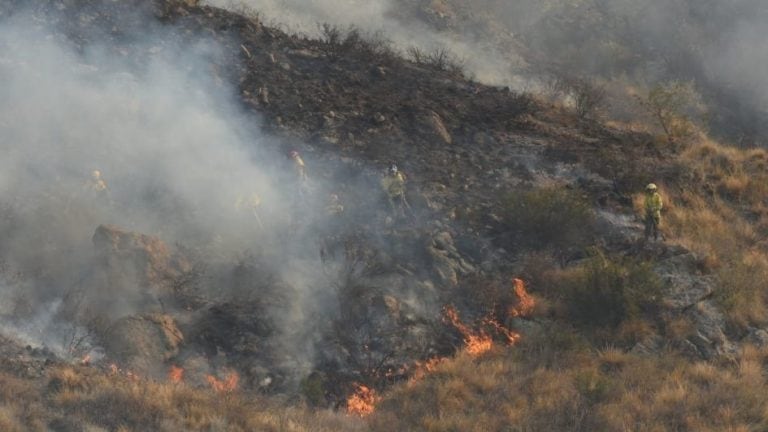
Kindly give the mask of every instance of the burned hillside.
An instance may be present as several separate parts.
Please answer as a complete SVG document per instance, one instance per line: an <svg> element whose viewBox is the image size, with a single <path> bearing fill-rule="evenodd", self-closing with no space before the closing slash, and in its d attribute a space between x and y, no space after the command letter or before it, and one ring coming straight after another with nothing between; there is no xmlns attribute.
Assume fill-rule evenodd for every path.
<svg viewBox="0 0 768 432"><path fill-rule="evenodd" d="M701 135L675 145L651 134L600 122L543 98L472 80L449 57L405 57L381 35L329 25L321 26L321 39L286 31L247 11L238 13L183 0L160 0L125 3L95 0L4 1L0 2L0 73L7 84L0 107L0 146L9 157L0 167L1 334L0 382L32 401L27 412L11 405L11 392L0 392L0 426L12 430L214 430L388 430L447 430L498 430L513 420L534 430L547 430L546 420L563 430L619 430L590 408L606 402L618 386L605 383L658 360L672 373L687 364L740 364L762 356L750 351L766 344L766 321L742 302L750 278L728 280L739 261L733 250L749 246L751 270L761 270L764 248L751 221L762 217L756 184L728 182L740 157L759 168L767 159L764 153L730 153ZM485 408L482 389L497 393L516 369L558 368L565 376L571 405L541 420L499 416L463 428L470 419L427 418L467 400ZM666 201L662 240L644 242L637 194L651 181L660 185ZM689 226L720 221L703 209L740 225L720 242L696 236ZM454 390L433 391L446 405L417 405L407 389L431 389L448 376ZM505 379L459 380L475 368ZM407 411L415 416L392 419L393 410ZM535 369L546 384L554 372ZM398 178L404 193L390 193Z"/></svg>

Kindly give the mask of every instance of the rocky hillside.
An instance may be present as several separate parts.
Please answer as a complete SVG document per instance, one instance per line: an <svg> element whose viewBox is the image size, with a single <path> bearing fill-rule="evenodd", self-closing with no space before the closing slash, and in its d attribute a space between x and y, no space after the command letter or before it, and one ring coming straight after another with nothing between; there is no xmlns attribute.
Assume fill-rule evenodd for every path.
<svg viewBox="0 0 768 432"><path fill-rule="evenodd" d="M162 222L157 232L140 232L124 186L111 184L111 195L72 199L65 208L55 195L46 195L67 219L96 220L87 235L73 229L67 249L42 215L34 228L41 239L19 254L14 231L27 229L29 217L46 209L19 205L20 199L3 195L2 233L9 239L2 248L5 347L0 360L0 381L23 390L33 413L15 405L12 392L0 393L0 425L9 430L360 430L498 430L513 421L526 430L653 430L609 421L597 407L632 386L625 383L657 364L694 382L698 375L688 369L708 364L751 364L766 360L754 351L768 343L767 315L743 309L744 289L727 278L743 259L721 243L694 235L702 207L711 211L710 226L727 218L746 227L725 235L752 251L754 274L760 274L765 245L757 241L760 198L746 174L736 178L735 160L766 161L762 150L745 155L706 141L703 134L675 149L652 135L607 126L535 97L472 81L449 63L402 59L383 39L326 26L322 40L287 34L252 17L180 0L121 3L86 0L12 1L0 1L0 24L31 21L81 56L83 70L108 73L116 66L91 59L94 47L125 59L125 70L161 59L173 63L180 45L200 38L214 47L197 66L223 97L234 96L239 116L270 138L252 145L266 155L300 151L308 173L308 187L283 189L282 204L260 200L247 216L216 213L220 226L203 216L210 201L187 202L181 192L155 185L141 195ZM513 378L523 370L547 383L573 383L573 407L558 398L556 415L532 405L546 422L515 413L524 401L510 401L506 414L493 413L484 394L531 387ZM667 201L662 241L644 242L637 209L638 193L648 181L659 183ZM378 184L385 168L395 162L407 176L408 212L392 213ZM23 65L0 51L0 72L11 74ZM345 211L328 215L327 195L338 194ZM53 271L39 264L52 261L78 265ZM292 172L290 160L270 160L279 171ZM531 394L528 404L541 395L558 393L553 385ZM498 378L486 383L470 378L479 371ZM115 214L131 215L124 226L111 224ZM733 381L712 372L712 381L724 386ZM221 225L239 220L233 237ZM279 180L292 186L291 174L278 174ZM463 419L436 413L461 411ZM158 30L164 38L143 40ZM3 46L11 53L19 41ZM259 404L268 408L246 414Z"/></svg>

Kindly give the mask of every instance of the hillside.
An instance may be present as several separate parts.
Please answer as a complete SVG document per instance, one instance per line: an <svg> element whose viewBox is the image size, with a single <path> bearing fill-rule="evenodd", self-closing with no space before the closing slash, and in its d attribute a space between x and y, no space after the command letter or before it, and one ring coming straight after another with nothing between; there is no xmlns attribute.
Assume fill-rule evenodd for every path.
<svg viewBox="0 0 768 432"><path fill-rule="evenodd" d="M586 116L548 98L472 81L450 58L407 58L378 35L326 25L321 39L287 33L247 11L239 13L186 1L0 0L0 75L6 83L0 108L0 134L7 157L0 186L0 259L3 285L0 291L0 429L12 431L269 430L478 430L552 431L759 430L767 426L764 370L768 362L768 306L762 285L768 272L765 191L768 152L719 144L699 128L675 139L649 123L641 133L633 125ZM643 240L642 190L650 181L658 184L665 201L661 240ZM393 162L405 174L408 209L392 210L379 182ZM302 156L302 171L287 155L294 151Z"/></svg>

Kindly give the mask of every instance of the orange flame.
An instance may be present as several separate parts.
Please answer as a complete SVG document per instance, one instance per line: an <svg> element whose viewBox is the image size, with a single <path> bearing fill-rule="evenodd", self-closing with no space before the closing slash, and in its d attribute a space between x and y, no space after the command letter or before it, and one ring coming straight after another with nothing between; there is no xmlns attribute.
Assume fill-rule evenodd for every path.
<svg viewBox="0 0 768 432"><path fill-rule="evenodd" d="M501 324L495 320L489 318L483 319L483 323L491 327L498 333L505 337L509 345L514 345L520 340L522 336L518 333L508 329Z"/></svg>
<svg viewBox="0 0 768 432"><path fill-rule="evenodd" d="M376 403L378 402L379 398L374 390L359 384L355 384L356 388L354 393L347 398L347 413L351 415L356 415L362 417L369 415L374 412Z"/></svg>
<svg viewBox="0 0 768 432"><path fill-rule="evenodd" d="M180 383L183 381L184 369L180 367L172 364L168 374L168 379L173 383Z"/></svg>
<svg viewBox="0 0 768 432"><path fill-rule="evenodd" d="M239 376L235 371L230 371L224 379L220 380L214 376L210 375L206 375L206 380L216 392L223 393L228 393L232 392L237 389L239 381Z"/></svg>
<svg viewBox="0 0 768 432"><path fill-rule="evenodd" d="M518 278L513 278L514 292L518 300L518 304L515 306L510 306L508 312L510 317L525 317L531 315L535 307L535 300L526 290L524 282Z"/></svg>
<svg viewBox="0 0 768 432"><path fill-rule="evenodd" d="M469 327L462 323L458 316L456 309L452 306L446 306L444 309L444 316L463 336L465 345L465 349L471 356L477 356L491 350L493 343L492 338L486 333L482 331L476 332L472 331Z"/></svg>
<svg viewBox="0 0 768 432"><path fill-rule="evenodd" d="M419 361L415 361L413 371L409 380L409 383L414 383L424 378L428 374L433 372L437 369L438 365L445 361L447 359L443 357L433 357L423 362Z"/></svg>

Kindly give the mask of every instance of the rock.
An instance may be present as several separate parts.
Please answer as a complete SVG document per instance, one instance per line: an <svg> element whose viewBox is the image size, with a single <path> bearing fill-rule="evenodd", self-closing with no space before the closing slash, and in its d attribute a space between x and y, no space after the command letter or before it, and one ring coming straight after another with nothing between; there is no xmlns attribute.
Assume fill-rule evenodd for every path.
<svg viewBox="0 0 768 432"><path fill-rule="evenodd" d="M658 335L654 334L637 343L630 351L631 353L639 355L656 355L660 353L664 346L664 340Z"/></svg>
<svg viewBox="0 0 768 432"><path fill-rule="evenodd" d="M669 307L676 309L686 309L693 306L712 295L714 291L714 280L710 278L692 276L683 272L678 273L661 273L660 276L666 285L666 291L664 295L664 303Z"/></svg>
<svg viewBox="0 0 768 432"><path fill-rule="evenodd" d="M386 117L382 114L378 112L374 114L373 118L374 122L378 124L382 124L386 122Z"/></svg>
<svg viewBox="0 0 768 432"><path fill-rule="evenodd" d="M127 367L135 371L150 372L153 366L161 364L177 355L184 338L174 319L168 315L162 314L148 314L144 315L129 316L116 321L102 337L104 347L109 356L118 361L122 367Z"/></svg>
<svg viewBox="0 0 768 432"><path fill-rule="evenodd" d="M696 304L695 307L690 308L688 312L696 330L695 334L687 339L695 345L700 353L702 358L709 360L721 356L729 356L738 352L738 346L728 339L724 331L726 325L726 321L725 317L718 307L710 300L706 300Z"/></svg>
<svg viewBox="0 0 768 432"><path fill-rule="evenodd" d="M269 91L267 87L263 86L258 89L258 99L260 103L264 105L268 105L270 104L269 95Z"/></svg>
<svg viewBox="0 0 768 432"><path fill-rule="evenodd" d="M643 226L630 215L619 214L599 209L596 213L595 223L597 232L601 233L607 244L624 246L636 243L642 238Z"/></svg>
<svg viewBox="0 0 768 432"><path fill-rule="evenodd" d="M130 277L136 277L136 281L140 284L157 288L163 286L168 280L190 269L190 265L187 260L173 255L165 243L159 238L138 233L125 231L116 226L110 225L101 225L96 230L92 239L99 261L109 272L125 274Z"/></svg>
<svg viewBox="0 0 768 432"><path fill-rule="evenodd" d="M749 333L745 339L746 342L751 343L760 348L768 346L768 332L764 329L760 329L750 328Z"/></svg>
<svg viewBox="0 0 768 432"><path fill-rule="evenodd" d="M429 111L423 121L431 130L436 137L440 139L443 143L448 144L452 144L452 137L445 125L441 117L437 113L433 111Z"/></svg>
<svg viewBox="0 0 768 432"><path fill-rule="evenodd" d="M427 253L431 260L433 266L433 270L441 284L452 287L458 285L458 276L465 276L475 272L477 270L463 258L455 247L451 234L446 231L441 231L430 238L426 248Z"/></svg>

